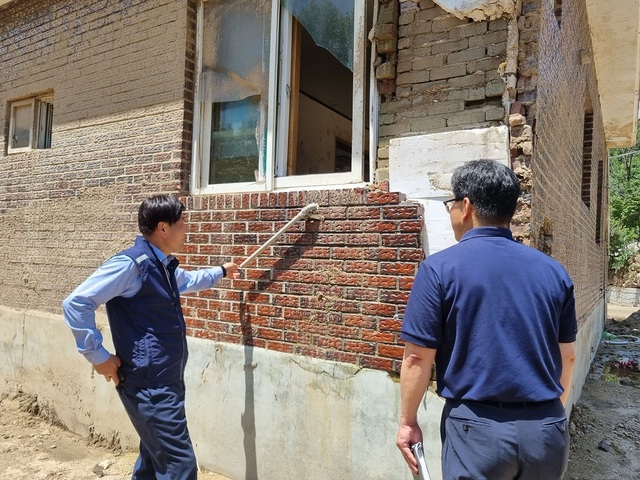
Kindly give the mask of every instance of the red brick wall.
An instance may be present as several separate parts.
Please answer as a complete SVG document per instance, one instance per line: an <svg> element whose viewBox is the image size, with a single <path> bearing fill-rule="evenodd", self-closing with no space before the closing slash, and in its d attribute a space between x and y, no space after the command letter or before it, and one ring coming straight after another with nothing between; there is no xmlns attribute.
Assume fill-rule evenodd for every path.
<svg viewBox="0 0 640 480"><path fill-rule="evenodd" d="M402 203L398 194L368 189L188 197L189 229L187 252L182 257L187 266L218 265L229 260L240 263L265 242L303 207L311 203L319 203L323 220L301 220L243 270L241 279L221 281L218 288L185 297L184 305L190 332L194 336L351 363L364 367L399 371L402 348L397 341L401 323L397 316L403 312L417 267L423 256L421 245L421 210L417 205Z"/></svg>

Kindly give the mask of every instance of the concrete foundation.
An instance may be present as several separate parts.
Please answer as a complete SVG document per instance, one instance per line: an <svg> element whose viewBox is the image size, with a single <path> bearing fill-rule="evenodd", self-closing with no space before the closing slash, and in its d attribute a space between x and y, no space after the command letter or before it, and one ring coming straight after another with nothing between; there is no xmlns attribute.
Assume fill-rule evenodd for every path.
<svg viewBox="0 0 640 480"><path fill-rule="evenodd" d="M253 348L189 338L190 357L187 369L187 409L192 437L200 465L234 479L325 480L329 478L350 479L411 480L411 475L395 445L400 401L399 383L385 372ZM38 395L39 401L51 407L70 430L86 436L92 426L94 433L119 442L125 448L136 449L138 441L112 385L93 373L90 366L75 349L73 337L60 316L31 311L17 311L0 307L0 354L4 361L0 363L0 394L17 388ZM420 417L428 447L427 458L433 480L440 478L440 456L439 423L443 401L430 392L421 406ZM105 338L111 338L105 318L99 320Z"/></svg>
<svg viewBox="0 0 640 480"><path fill-rule="evenodd" d="M235 479L286 479L324 480L329 478L352 479L412 479L395 445L400 400L399 383L384 372L260 349L189 338L190 357L187 369L187 409L192 437L200 465ZM19 388L28 393L37 394L40 402L49 406L70 430L85 436L92 432L126 448L136 449L138 441L112 385L93 373L91 367L76 351L72 336L61 317L32 311L17 311L0 307L0 387L0 394ZM602 303L578 331L578 354L570 405L577 401L603 329L605 307ZM429 392L420 407L419 418L424 431L428 462L433 480L441 479L439 425L443 400ZM110 338L109 328L102 317L99 323L106 338Z"/></svg>

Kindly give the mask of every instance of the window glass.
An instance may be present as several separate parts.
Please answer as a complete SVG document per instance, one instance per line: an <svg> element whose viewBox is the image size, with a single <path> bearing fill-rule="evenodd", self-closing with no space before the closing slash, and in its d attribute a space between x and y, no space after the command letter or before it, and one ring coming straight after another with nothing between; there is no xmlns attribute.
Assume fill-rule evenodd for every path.
<svg viewBox="0 0 640 480"><path fill-rule="evenodd" d="M33 123L33 102L20 105L15 105L13 108L13 127L11 147L14 149L30 147L30 134Z"/></svg>
<svg viewBox="0 0 640 480"><path fill-rule="evenodd" d="M317 45L326 49L338 60L349 69L353 70L353 37L354 15L354 1L342 0L284 0L284 7L301 23Z"/></svg>
<svg viewBox="0 0 640 480"><path fill-rule="evenodd" d="M202 70L199 87L200 100L207 105L206 114L211 126L210 144L208 150L208 180L210 184L255 181L256 176L263 177L265 168L266 119L268 106L269 54L269 44L271 0L218 0L206 2L204 6L204 20L202 58Z"/></svg>

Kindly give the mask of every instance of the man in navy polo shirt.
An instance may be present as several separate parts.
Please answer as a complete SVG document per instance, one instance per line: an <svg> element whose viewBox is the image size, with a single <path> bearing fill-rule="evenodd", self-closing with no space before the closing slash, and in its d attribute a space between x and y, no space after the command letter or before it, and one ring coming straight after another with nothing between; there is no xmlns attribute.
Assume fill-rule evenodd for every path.
<svg viewBox="0 0 640 480"><path fill-rule="evenodd" d="M185 399L184 371L188 355L185 324L179 294L210 288L227 275L238 277L237 264L230 262L211 268L189 271L181 269L172 253L181 251L184 245L186 230L184 215L185 206L179 199L168 195L157 195L145 199L139 207L138 222L141 235L137 237L133 246L110 258L70 294L63 304L65 320L75 337L78 350L107 381L113 381L126 411L140 437L140 453L133 471L132 480L193 480L197 478L197 463L188 431L184 405ZM95 309L105 303L116 353L111 355L102 344L102 334L96 327Z"/></svg>
<svg viewBox="0 0 640 480"><path fill-rule="evenodd" d="M569 392L574 364L577 326L572 282L563 267L551 257L513 240L509 227L520 192L519 180L509 168L495 161L471 161L456 169L452 177L453 198L445 202L458 244L427 257L416 276L404 317L401 338L406 342L401 374L401 413L397 444L411 470L418 471L410 446L424 439L417 421L417 410L430 380L433 361L436 365L437 393L446 399L441 421L443 479L504 480L561 479L568 462L569 438L564 404Z"/></svg>

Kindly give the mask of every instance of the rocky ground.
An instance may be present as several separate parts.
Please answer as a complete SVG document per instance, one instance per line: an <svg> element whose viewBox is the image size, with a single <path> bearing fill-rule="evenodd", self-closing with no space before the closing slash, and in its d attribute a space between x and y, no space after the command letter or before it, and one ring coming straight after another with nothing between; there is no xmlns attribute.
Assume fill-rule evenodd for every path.
<svg viewBox="0 0 640 480"><path fill-rule="evenodd" d="M580 400L573 408L570 424L572 442L568 469L564 480L640 480L640 407L640 311L620 321L609 320L605 326L605 332L584 387Z"/></svg>
<svg viewBox="0 0 640 480"><path fill-rule="evenodd" d="M572 442L569 465L565 480L640 480L640 350L640 311L623 320L607 322L604 336L584 387L580 401L574 406L570 423ZM136 456L135 452L119 452L71 433L57 424L55 414L38 404L36 397L17 392L0 398L0 479L23 480L93 480L103 477L109 480L129 480ZM202 472L199 478L203 480L229 480L224 477L208 472Z"/></svg>

